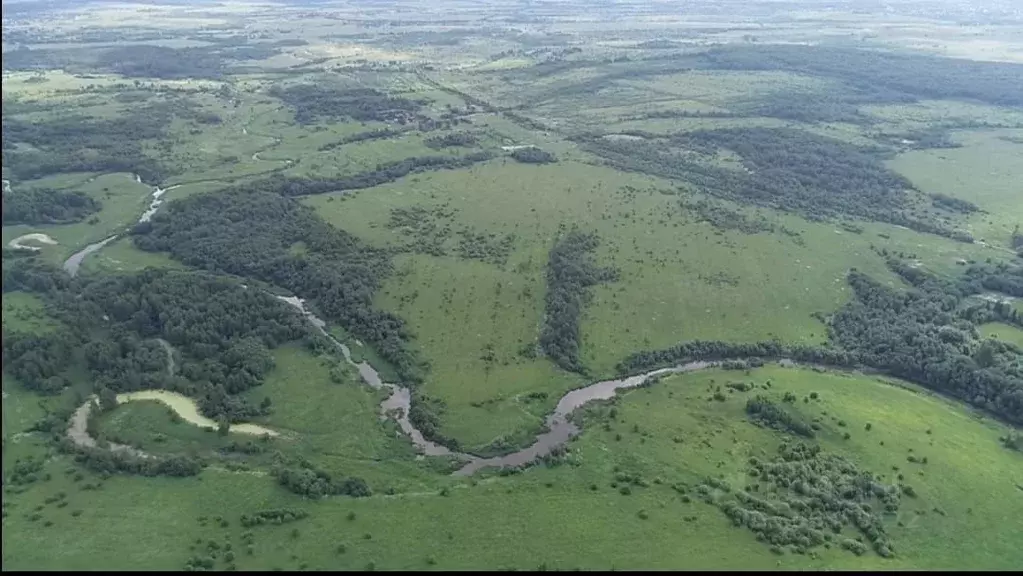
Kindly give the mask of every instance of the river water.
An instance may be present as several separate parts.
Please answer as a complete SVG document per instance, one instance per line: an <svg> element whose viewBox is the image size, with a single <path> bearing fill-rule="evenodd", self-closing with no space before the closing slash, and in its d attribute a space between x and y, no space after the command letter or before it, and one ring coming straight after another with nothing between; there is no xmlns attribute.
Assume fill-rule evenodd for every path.
<svg viewBox="0 0 1023 576"><path fill-rule="evenodd" d="M641 386L650 378L666 374L690 372L716 367L719 363L699 361L673 367L660 369L625 378L602 381L566 393L559 401L555 409L545 420L547 430L537 436L532 445L526 448L503 456L484 458L454 451L425 439L422 433L407 419L411 403L411 389L396 384L384 383L375 369L368 362L355 363L347 346L334 338L325 329L326 323L308 310L303 300L296 297L276 297L300 310L313 325L342 351L347 362L356 367L365 382L373 388L388 387L393 393L380 404L381 415L394 417L403 431L423 454L430 456L455 456L468 462L453 474L457 476L469 476L482 469L522 466L553 452L579 433L579 428L569 420L569 416L577 409L592 401L613 398L617 391Z"/></svg>
<svg viewBox="0 0 1023 576"><path fill-rule="evenodd" d="M692 372L718 366L717 362L698 361L668 368L664 368L625 378L602 381L566 393L559 401L554 410L545 420L546 428L529 447L499 457L483 458L470 454L452 451L446 447L430 441L408 419L412 398L411 390L401 385L383 382L376 370L366 361L355 363L348 347L326 331L326 323L307 309L302 298L275 295L278 299L294 307L341 351L346 361L357 369L364 382L374 389L386 388L392 393L379 404L380 418L393 418L418 451L427 456L451 456L467 461L453 476L469 476L482 469L525 466L563 446L581 430L569 419L572 413L589 402L613 398L618 391L641 386L650 379L666 374ZM165 390L142 390L117 395L117 403L145 400L156 400L168 406L183 419L193 425L214 429L217 423L199 413L195 400L183 395ZM96 441L88 435L86 427L89 415L94 405L94 398L91 398L74 413L68 432L69 437L81 446L96 447ZM246 434L280 436L277 431L252 424L234 424L229 431ZM109 449L146 457L145 453L130 447L111 443ZM173 351L168 342L159 341L168 353L168 370L173 371Z"/></svg>
<svg viewBox="0 0 1023 576"><path fill-rule="evenodd" d="M373 389L387 388L392 394L380 403L381 418L393 418L419 451L428 456L453 456L466 461L465 465L453 474L459 476L469 476L482 469L521 466L526 465L564 445L580 431L568 418L578 408L592 401L612 398L620 390L639 387L650 378L664 374L696 371L716 366L715 362L693 362L675 367L656 370L626 378L602 381L566 393L559 401L555 409L545 420L546 430L527 448L499 457L483 458L470 454L453 451L446 447L428 440L411 422L408 417L412 399L411 389L397 384L383 382L376 370L367 362L354 362L349 348L326 331L326 322L310 312L301 298L275 295L278 299L294 307L341 351L346 361L357 369L363 381ZM166 404L187 421L197 426L216 428L216 423L200 415L194 400L179 394L163 390L147 390L118 395L118 403L136 400L156 400ZM87 446L95 446L95 442L84 429L93 403L90 399L75 413L69 433L73 440ZM118 236L114 235L87 247L71 256L64 264L64 269L72 276L76 275L85 257L99 250ZM161 197L169 189L154 188L150 207L139 217L139 222L148 222L162 203ZM278 435L275 431L250 424L231 425L232 432ZM170 359L168 369L173 372L172 349L162 341ZM137 455L143 453L126 446L110 445L115 450L130 450Z"/></svg>
<svg viewBox="0 0 1023 576"><path fill-rule="evenodd" d="M117 238L121 233L117 233L101 241L89 245L69 257L63 264L63 269L72 277L76 276L84 259L89 255L99 250ZM157 211L163 202L162 197L166 192L178 187L177 185L165 189L154 185L149 206L140 216L138 223L148 222ZM134 177L137 183L142 183L140 176L136 174Z"/></svg>

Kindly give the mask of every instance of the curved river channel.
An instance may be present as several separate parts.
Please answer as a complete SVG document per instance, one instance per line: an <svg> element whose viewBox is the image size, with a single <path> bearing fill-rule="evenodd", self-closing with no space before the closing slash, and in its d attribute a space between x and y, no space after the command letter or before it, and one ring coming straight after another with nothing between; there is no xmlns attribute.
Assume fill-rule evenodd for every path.
<svg viewBox="0 0 1023 576"><path fill-rule="evenodd" d="M639 387L651 378L666 374L691 372L718 366L717 362L698 361L620 379L601 381L566 393L559 401L554 410L545 420L546 430L537 436L533 444L528 447L503 456L483 458L470 454L452 451L446 447L427 440L408 418L411 401L411 392L409 388L395 384L383 382L376 370L367 362L355 362L348 347L327 332L325 322L307 310L302 298L275 296L298 310L342 352L346 361L357 369L363 381L374 389L387 388L391 393L380 405L380 418L393 418L419 451L426 456L451 456L464 460L465 464L452 475L469 476L482 469L524 466L564 445L581 430L568 419L575 410L592 401L612 398L618 390ZM216 422L200 414L196 401L186 396L166 390L145 390L116 395L118 403L145 400L158 401L168 406L184 420L196 426L213 429L217 427ZM78 444L93 448L98 444L87 432L87 422L96 400L93 396L75 412L68 431L69 437ZM277 431L253 424L232 424L229 431L243 434L281 436ZM110 443L109 450L125 452L142 457L150 457L146 453L124 445ZM160 342L168 352L168 369L173 371L173 353L168 343Z"/></svg>
<svg viewBox="0 0 1023 576"><path fill-rule="evenodd" d="M430 456L455 456L468 462L453 474L459 476L469 476L481 469L522 466L551 453L555 449L562 446L579 433L579 429L568 417L578 408L594 400L610 399L620 390L638 387L651 378L665 374L691 372L718 366L717 362L696 361L673 367L660 369L621 379L601 381L566 393L559 401L555 409L545 420L546 431L538 435L532 445L524 449L502 456L486 458L454 451L425 439L422 433L412 425L408 418L411 401L411 392L409 388L382 381L377 371L368 362L354 363L349 348L329 334L325 329L326 323L307 310L302 299L295 297L276 297L300 310L315 327L341 350L346 360L358 369L363 380L373 388L389 388L393 393L380 404L381 415L394 417L403 431L421 452Z"/></svg>
<svg viewBox="0 0 1023 576"><path fill-rule="evenodd" d="M76 276L83 261L88 255L98 251L121 235L115 234L107 238L98 242L89 245L69 257L63 264L63 269L72 277ZM138 220L139 223L148 222L157 211L163 202L162 197L166 192L178 187L176 184L165 189L158 186L154 186L149 207L143 212ZM135 175L135 182L142 183L140 175Z"/></svg>
<svg viewBox="0 0 1023 576"><path fill-rule="evenodd" d="M428 456L451 456L467 461L454 475L467 476L485 468L513 467L526 465L562 446L579 433L579 428L568 419L577 408L595 400L610 399L620 390L638 387L651 378L665 374L691 372L718 366L717 362L697 361L619 379L601 381L566 393L545 420L546 430L538 435L531 446L503 456L483 458L470 454L452 451L446 447L427 440L408 418L411 401L411 390L401 385L383 382L376 370L367 362L354 363L349 348L326 331L326 323L308 310L302 298L275 296L297 309L342 352L346 361L357 369L364 382L374 389L386 388L392 392L380 405L380 417L394 419L420 452ZM217 423L199 414L196 402L191 398L165 390L145 390L117 395L118 403L142 400L154 400L166 404L184 420L196 426L215 429ZM75 412L68 430L69 437L78 444L94 448L98 443L87 434L86 425L96 398L91 398ZM90 245L68 258L63 267L72 276L76 275L84 258L118 238L117 234ZM147 222L159 208L164 193L174 188L154 188L149 206L137 222ZM279 436L279 432L253 424L237 424L230 427L230 431L247 434ZM148 458L145 453L131 447L110 443L110 449ZM168 343L160 341L168 352L169 370L173 371L173 354ZM136 182L142 182L136 174Z"/></svg>

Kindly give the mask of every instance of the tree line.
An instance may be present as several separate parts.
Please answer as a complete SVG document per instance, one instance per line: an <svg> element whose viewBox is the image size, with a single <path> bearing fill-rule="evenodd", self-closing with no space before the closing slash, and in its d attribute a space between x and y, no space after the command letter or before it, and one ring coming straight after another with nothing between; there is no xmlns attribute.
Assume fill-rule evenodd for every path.
<svg viewBox="0 0 1023 576"><path fill-rule="evenodd" d="M400 179L410 174L436 170L464 168L494 158L492 153L484 151L460 156L430 156L412 157L380 164L373 170L345 176L311 178L307 177L290 177L277 174L246 185L246 189L268 192L285 196L303 196L369 188Z"/></svg>
<svg viewBox="0 0 1023 576"><path fill-rule="evenodd" d="M584 374L585 370L579 359L580 337L580 324L584 308L591 297L587 288L597 284L616 280L618 272L613 269L599 267L593 263L591 253L600 243L596 235L572 230L556 242L549 255L546 276L548 290L545 299L545 315L540 337L540 345L548 357L563 369Z"/></svg>
<svg viewBox="0 0 1023 576"><path fill-rule="evenodd" d="M848 280L855 297L835 314L828 323L831 345L824 347L786 345L779 342L737 343L697 341L685 342L664 350L638 352L628 357L618 365L620 373L630 373L698 359L719 359L753 357L770 358L790 358L797 361L850 367L868 366L956 398L1014 424L1023 424L1023 364L1020 350L1012 344L981 339L971 318L977 318L977 309L963 306L964 297L975 292L974 280L968 277L954 281L943 281L920 270L890 262L894 271L901 274L916 288L906 292L895 291L855 269L849 273Z"/></svg>

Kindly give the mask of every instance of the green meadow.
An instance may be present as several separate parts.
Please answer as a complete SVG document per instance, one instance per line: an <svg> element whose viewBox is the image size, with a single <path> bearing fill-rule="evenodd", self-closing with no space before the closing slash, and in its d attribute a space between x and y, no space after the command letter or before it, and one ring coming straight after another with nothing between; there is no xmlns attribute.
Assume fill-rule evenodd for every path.
<svg viewBox="0 0 1023 576"><path fill-rule="evenodd" d="M361 1L312 13L306 7L247 4L17 8L4 23L4 201L28 205L16 219L4 208L3 570L1013 570L1023 564L1023 457L1013 403L1019 385L1023 331L1011 313L965 319L964 306L933 308L899 341L936 371L954 363L977 382L946 395L864 365L850 368L769 364L668 375L574 411L579 434L548 456L521 466L459 475L460 457L424 455L395 419L406 415L416 429L473 457L502 456L532 445L565 393L616 377L624 359L696 340L841 349L836 318L856 307L855 270L904 295L914 279L897 262L956 286L973 264L990 267L964 304L1004 298L1020 313L1018 229L1023 223L1023 101L1012 87L1023 74L1018 18L999 5L980 15L945 0L894 5L885 12L758 0L696 5L683 18L672 7L585 3L399 6ZM391 385L412 387L410 414L381 411L392 390L370 388L330 341L254 293L298 295L326 322L326 332ZM194 426L164 402L108 400L148 386L184 393L219 429ZM757 469L800 443L821 451L798 467L806 484L774 484ZM101 399L84 430L100 443L93 451L73 442L73 413L94 394ZM60 266L80 249L114 235L119 237L83 260L79 279L65 283ZM135 227L157 184L167 190L153 224ZM936 333L952 353L935 363L922 348ZM52 237L32 252L9 245L28 233ZM130 445L146 457L106 455L107 442ZM570 238L593 238L582 253L565 252ZM773 422L755 413L758 401L778 408ZM841 526L810 526L824 508ZM729 502L742 502L745 526L729 517ZM273 430L276 436L245 435L243 423ZM99 204L67 217L83 195ZM568 348L579 369L566 369L558 345ZM871 548L879 530L892 548ZM837 460L844 477L820 471ZM751 529L761 512L771 530ZM892 485L896 503L879 498Z"/></svg>

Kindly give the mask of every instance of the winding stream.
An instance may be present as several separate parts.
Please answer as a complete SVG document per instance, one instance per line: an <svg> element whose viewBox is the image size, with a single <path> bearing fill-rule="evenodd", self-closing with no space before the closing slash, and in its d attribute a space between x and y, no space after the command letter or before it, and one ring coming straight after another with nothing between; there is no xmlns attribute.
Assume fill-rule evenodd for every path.
<svg viewBox="0 0 1023 576"><path fill-rule="evenodd" d="M327 332L325 322L307 309L302 298L274 295L280 300L294 307L342 352L346 361L357 369L363 381L373 389L387 388L392 393L379 404L380 418L393 418L419 451L426 456L452 456L467 462L452 476L470 476L481 469L524 466L551 453L579 434L580 430L569 418L572 413L589 402L613 398L618 391L639 387L652 378L667 374L686 373L717 367L721 363L714 361L696 361L668 368L663 368L624 378L601 381L567 392L559 401L554 410L545 420L546 430L538 435L529 447L502 456L483 458L470 454L452 451L446 447L427 440L408 418L412 395L409 388L395 384L383 382L376 370L366 361L355 363L348 347ZM165 404L184 420L195 426L216 430L217 423L199 413L196 401L179 393L163 390L143 390L116 395L118 404L135 401L154 400ZM67 435L78 445L95 448L98 442L88 434L87 423L91 411L96 404L94 395L77 410L71 420ZM229 431L243 434L280 436L280 432L254 424L245 423L232 425ZM110 450L145 457L151 456L130 446L109 443ZM157 339L168 355L168 371L173 374L174 368L173 348L165 341ZM792 366L790 361L780 360L782 366Z"/></svg>
<svg viewBox="0 0 1023 576"><path fill-rule="evenodd" d="M358 368L360 375L369 386L376 389L386 387L393 393L379 405L382 417L394 416L403 431L420 451L429 456L453 456L469 461L452 475L469 476L482 469L521 466L551 453L554 449L563 445L580 432L579 428L568 419L576 409L592 401L613 398L617 391L641 386L650 378L666 374L690 372L716 367L718 362L697 361L669 368L664 368L625 378L602 381L566 393L559 401L555 409L545 420L547 430L537 436L533 444L526 448L503 456L484 458L454 451L425 439L422 433L407 419L412 397L410 389L396 384L384 383L375 369L368 362L355 363L347 346L330 335L325 329L326 323L306 309L302 298L275 296L300 310L313 325L342 351L347 362Z"/></svg>
<svg viewBox="0 0 1023 576"><path fill-rule="evenodd" d="M83 261L87 256L101 249L120 236L120 232L100 241L89 245L69 257L63 264L63 269L72 277L76 276ZM148 222L157 211L163 202L162 197L166 192L180 186L180 184L166 188L161 188L158 186L154 186L149 207L143 212L138 220L139 223ZM142 183L141 177L137 174L133 177L137 183Z"/></svg>

